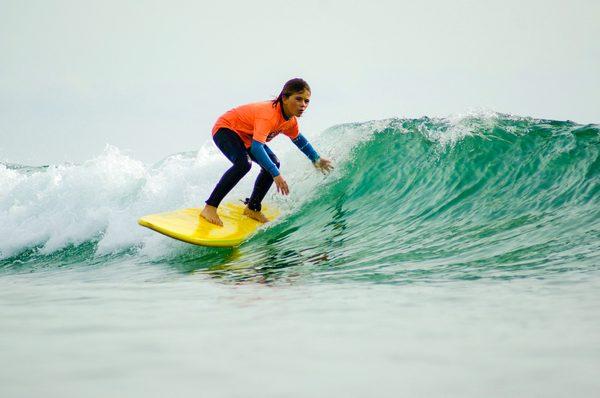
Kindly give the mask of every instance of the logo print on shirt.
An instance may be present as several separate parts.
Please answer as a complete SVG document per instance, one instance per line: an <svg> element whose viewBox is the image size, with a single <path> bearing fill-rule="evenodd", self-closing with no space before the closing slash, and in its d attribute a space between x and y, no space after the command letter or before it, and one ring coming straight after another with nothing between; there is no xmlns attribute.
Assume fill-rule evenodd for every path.
<svg viewBox="0 0 600 398"><path fill-rule="evenodd" d="M270 132L266 138L266 140L267 142L272 140L274 137L280 133L280 131L276 131L274 132Z"/></svg>

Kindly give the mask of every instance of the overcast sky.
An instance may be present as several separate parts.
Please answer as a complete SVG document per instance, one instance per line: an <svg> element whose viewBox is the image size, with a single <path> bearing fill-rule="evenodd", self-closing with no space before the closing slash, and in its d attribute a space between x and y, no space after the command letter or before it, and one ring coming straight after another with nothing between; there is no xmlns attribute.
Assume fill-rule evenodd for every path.
<svg viewBox="0 0 600 398"><path fill-rule="evenodd" d="M600 1L397 1L311 1L255 1L0 0L0 161L35 165L82 161L99 155L108 143L145 162L154 162L176 152L197 150L210 136L211 125L222 112L242 103L270 99L290 77L304 77L312 87L312 105L301 121L301 130L311 136L334 124L392 117L447 116L480 107L506 113L588 123L600 123Z"/></svg>

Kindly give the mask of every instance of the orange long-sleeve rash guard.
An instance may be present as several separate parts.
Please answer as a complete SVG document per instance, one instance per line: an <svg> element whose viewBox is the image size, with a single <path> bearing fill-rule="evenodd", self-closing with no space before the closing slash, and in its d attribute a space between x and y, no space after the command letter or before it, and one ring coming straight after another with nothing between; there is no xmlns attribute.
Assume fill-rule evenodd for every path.
<svg viewBox="0 0 600 398"><path fill-rule="evenodd" d="M237 133L244 143L246 148L250 148L253 139L264 144L272 139L276 136L281 133L293 139L298 138L299 132L297 118L293 116L287 120L284 119L280 102L274 107L271 101L264 101L243 105L230 110L218 118L212 130L213 136L221 128L227 128Z"/></svg>

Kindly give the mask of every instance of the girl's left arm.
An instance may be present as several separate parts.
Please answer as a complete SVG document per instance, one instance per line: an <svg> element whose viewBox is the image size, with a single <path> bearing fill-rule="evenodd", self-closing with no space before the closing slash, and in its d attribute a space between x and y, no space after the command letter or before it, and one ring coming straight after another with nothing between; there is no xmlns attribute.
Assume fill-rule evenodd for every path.
<svg viewBox="0 0 600 398"><path fill-rule="evenodd" d="M292 139L292 142L314 163L318 161L320 157L316 151L308 141L301 133L294 139Z"/></svg>

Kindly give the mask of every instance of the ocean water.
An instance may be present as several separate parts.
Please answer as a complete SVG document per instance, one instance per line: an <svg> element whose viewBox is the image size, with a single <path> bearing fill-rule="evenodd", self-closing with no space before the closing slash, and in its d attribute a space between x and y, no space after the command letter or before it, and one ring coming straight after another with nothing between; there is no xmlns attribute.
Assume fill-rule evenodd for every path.
<svg viewBox="0 0 600 398"><path fill-rule="evenodd" d="M235 249L201 248L173 240L136 225L137 218L145 214L201 205L228 164L210 142L196 151L171 155L154 165L145 164L112 146L87 162L39 167L0 163L0 358L0 397L77 397L136 396L277 397L517 396L530 397L597 396L600 383L600 126L480 112L448 118L392 119L335 126L310 139L318 150L335 161L335 171L321 176L286 139L280 138L272 144L292 192L288 198L271 193L266 199L283 210L284 216ZM256 169L227 198L232 201L248 196Z"/></svg>

